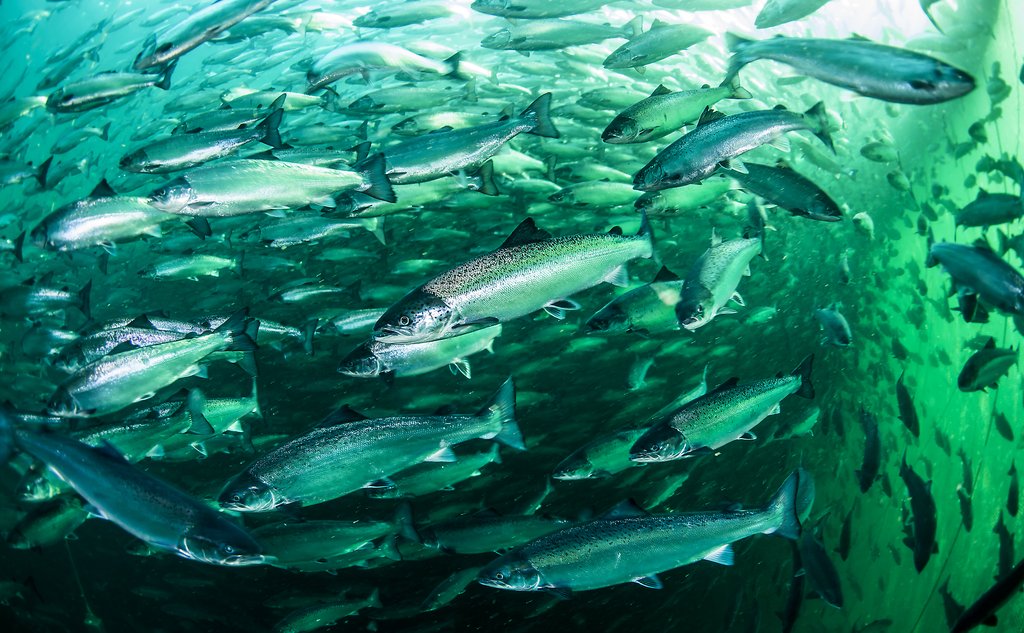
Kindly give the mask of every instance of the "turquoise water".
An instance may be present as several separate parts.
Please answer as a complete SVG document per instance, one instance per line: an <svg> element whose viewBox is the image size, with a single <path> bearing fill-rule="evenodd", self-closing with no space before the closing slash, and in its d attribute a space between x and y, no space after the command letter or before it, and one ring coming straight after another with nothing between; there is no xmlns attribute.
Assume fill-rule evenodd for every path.
<svg viewBox="0 0 1024 633"><path fill-rule="evenodd" d="M968 606L1020 557L993 530L1001 520L1019 551L1019 517L1010 515L1011 467L1020 456L1021 375L1015 363L992 390L964 393L956 387L963 364L991 336L998 348L1018 348L1020 333L1010 317L993 309L987 323L965 323L942 267L925 268L930 239L966 244L984 238L1011 267L1023 265L1018 252L1000 245L1020 232L1019 222L955 229L954 214L985 191L1020 195L1014 171L1021 139L1021 9L1012 2L933 3L930 23L918 2L833 0L808 16L774 28L754 29L761 1L721 10L688 12L681 1L609 3L563 19L619 27L638 17L706 28L707 38L638 72L601 66L630 28L595 42L526 54L480 46L489 34L534 23L486 15L463 2L394 4L439 8L437 18L389 30L354 26L374 4L281 1L180 57L166 91L152 86L82 113L61 113L29 100L3 122L2 153L28 173L53 156L44 181L12 178L0 191L4 267L0 397L23 413L44 411L68 376L57 359L70 340L117 320L159 313L187 321L246 308L261 324L255 385L261 416L249 410L229 431L157 440L134 466L215 507L223 486L258 457L308 432L341 403L372 417L478 411L509 375L516 381L516 415L527 451L501 446L501 460L447 489L402 499L371 499L363 489L323 503L265 513L223 513L250 531L286 520L388 520L408 502L421 537L447 520L488 510L585 522L628 498L657 514L761 506L798 466L814 476L816 496L804 530L818 526L844 595L841 610L814 596L805 599L792 631L943 631L952 625L940 588ZM864 97L769 61L754 61L738 75L753 98L720 101L716 108L729 115L783 104L796 113L825 102L835 155L807 132L788 133L790 148L759 147L743 159L772 166L781 158L828 193L843 212L841 222L817 222L768 204L763 254L737 286L745 304L698 329L635 334L587 332L587 319L624 290L604 282L572 295L579 307L558 320L539 310L504 322L492 350L471 356L471 379L444 365L421 375L366 380L338 373L338 365L370 332L345 330L340 317L355 309L385 309L438 274L495 250L526 216L555 236L638 230L633 175L681 133L638 144L605 144L600 135L617 113L662 85L674 91L721 83L728 66L727 31L760 40L775 35L842 39L854 35L936 57L972 74L977 86L967 95L934 105L895 104ZM625 582L559 599L547 593L502 591L468 580L465 591L433 612L421 609L430 592L454 573L489 564L496 553L457 554L398 538L399 560L381 556L333 572L209 565L146 546L113 521L91 518L25 550L14 547L28 515L40 505L18 497L32 458L16 454L0 478L1 617L7 630L266 630L298 609L379 593L380 608L355 604L337 626L398 630L598 628L604 630L780 631L793 574L792 546L783 538L757 535L736 542L734 567L699 562L659 573L660 591ZM118 195L145 197L190 170L140 175L119 167L123 155L169 136L176 126L252 91L265 91L260 117L277 94L306 92L308 64L354 41L386 42L420 54L420 67L356 72L332 85L337 97L287 97L280 137L294 147L318 146L350 165L363 120L373 153L444 126L465 129L519 113L543 93L551 93L551 118L560 138L519 134L492 159L499 196L481 195L470 172L438 178L428 193L399 184L388 215L284 248L265 243L277 223L323 207L209 218L211 235L202 240L174 216L155 234L61 252L26 240L19 260L14 242L59 207L84 198L104 178ZM732 442L704 457L636 467L588 482L550 479L560 462L581 445L622 428L645 426L656 411L699 383L704 366L711 389L735 375L744 384L791 370L813 352L814 400L790 396L754 430L757 440ZM6 44L0 90L5 99L43 96L103 71L128 71L148 37L193 14L202 4L79 2L0 5ZM729 241L749 232L748 193L732 182L704 202L650 218L660 262L683 278L708 247L712 232ZM207 376L164 381L153 397L71 426L75 432L115 425L137 410L200 389L208 401L250 396L254 380L240 365L211 360ZM911 499L898 471L903 456L935 497L937 550L919 573L903 526L912 524ZM10 290L28 280L76 291L91 281L91 314L61 306L26 313ZM857 483L865 448L861 410L877 417L881 450L880 476L865 493ZM850 347L825 346L815 310L837 303L853 334ZM155 278L141 271L194 254L226 258L197 272ZM895 383L902 373L920 421L919 438L900 421ZM998 632L1024 629L1024 602L1013 596L999 612ZM660 265L641 256L628 264L630 288L652 281ZM335 289L294 303L277 294L296 286ZM575 183L592 183L590 198L548 198ZM454 448L459 456L490 451L493 441L477 439ZM83 60L49 88L39 82L75 58ZM461 51L460 72L450 78L436 68ZM861 149L874 142L893 155L880 163ZM367 94L388 105L371 111L351 104ZM812 433L785 432L820 411ZM848 556L837 554L846 519L851 527ZM974 514L970 531L961 512L966 497ZM313 356L302 345L314 318ZM258 141L240 150L243 156L269 149ZM377 538L371 547L389 551L392 537ZM295 329L274 338L271 322ZM1001 172L984 158L1007 161Z"/></svg>

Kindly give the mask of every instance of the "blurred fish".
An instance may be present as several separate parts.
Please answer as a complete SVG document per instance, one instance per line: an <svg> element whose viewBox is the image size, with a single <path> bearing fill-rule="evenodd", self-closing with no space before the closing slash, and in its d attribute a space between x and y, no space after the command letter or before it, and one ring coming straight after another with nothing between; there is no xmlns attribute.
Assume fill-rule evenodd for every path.
<svg viewBox="0 0 1024 633"><path fill-rule="evenodd" d="M545 0L473 0L470 8L481 13L509 18L528 19L538 19L560 17L585 13L598 9L607 4L609 0L566 0L555 5Z"/></svg>
<svg viewBox="0 0 1024 633"><path fill-rule="evenodd" d="M911 395L904 382L905 369L900 375L896 383L895 388L899 412L899 417L910 432L917 438L920 434L920 427L919 418Z"/></svg>
<svg viewBox="0 0 1024 633"><path fill-rule="evenodd" d="M915 52L879 44L860 38L842 40L777 37L766 40L749 40L727 33L728 46L734 52L729 63L729 76L734 75L744 66L759 59L769 59L791 66L801 73L840 87L852 90L862 95L892 102L921 105L938 103L961 97L974 89L975 81L969 74L935 59Z"/></svg>
<svg viewBox="0 0 1024 633"><path fill-rule="evenodd" d="M1013 349L1005 350L996 348L994 338L990 337L984 347L971 355L966 362L958 378L958 388L963 392L982 391L988 388L996 388L999 379L1007 373L1017 362L1017 351Z"/></svg>
<svg viewBox="0 0 1024 633"><path fill-rule="evenodd" d="M794 215L813 220L834 222L842 220L842 212L836 202L823 190L814 183L791 168L782 160L775 167L748 162L743 163L747 173L733 171L730 176L739 182L743 188L765 199L767 203L776 205Z"/></svg>
<svg viewBox="0 0 1024 633"><path fill-rule="evenodd" d="M366 599L343 599L301 608L289 614L275 625L274 631L280 633L304 633L331 626L339 621L356 614L365 609L372 608L383 609L379 596L378 590L374 590Z"/></svg>
<svg viewBox="0 0 1024 633"><path fill-rule="evenodd" d="M341 362L337 371L346 375L365 378L376 377L384 378L420 375L448 365L453 373L457 372L471 379L471 367L468 357L475 353L486 350L493 353L493 342L501 333L503 327L499 324L457 336L440 340L406 344L391 344L371 339L350 352Z"/></svg>
<svg viewBox="0 0 1024 633"><path fill-rule="evenodd" d="M829 0L768 0L755 19L755 26L759 29L774 27L801 19L813 13L829 2Z"/></svg>
<svg viewBox="0 0 1024 633"><path fill-rule="evenodd" d="M814 356L809 354L790 375L756 381L738 386L738 378L732 378L706 394L669 413L645 432L630 449L630 459L639 462L664 462L713 451L735 440L753 440L757 438L750 430L767 417L780 412L780 402L793 393L805 398L814 398L814 388L809 379Z"/></svg>
<svg viewBox="0 0 1024 633"><path fill-rule="evenodd" d="M395 197L385 172L384 156L376 155L353 170L321 167L278 161L243 159L198 167L155 191L149 197L150 204L165 212L198 217L223 217L287 209L297 209L312 204L333 208L337 195L349 191L358 191L393 202Z"/></svg>
<svg viewBox="0 0 1024 633"><path fill-rule="evenodd" d="M258 141L273 147L279 147L283 144L277 130L284 110L272 105L267 117L254 126L238 130L207 132L171 136L167 139L147 145L122 157L119 164L123 170L140 173L167 173L195 167L204 163L233 154L243 147Z"/></svg>
<svg viewBox="0 0 1024 633"><path fill-rule="evenodd" d="M986 230L988 226L1010 223L1024 216L1024 202L1019 195L1000 193L989 193L983 189L980 189L976 199L963 208L956 216L956 226L971 227L981 227Z"/></svg>
<svg viewBox="0 0 1024 633"><path fill-rule="evenodd" d="M274 0L219 0L196 11L187 13L185 17L159 33L146 38L143 51L138 54L133 64L134 70L141 71L164 68L201 44L216 37L248 16L262 10L271 4Z"/></svg>
<svg viewBox="0 0 1024 633"><path fill-rule="evenodd" d="M931 484L926 482L907 464L905 452L900 467L900 476L906 485L911 505L913 525L913 537L911 541L904 543L914 551L914 564L919 574L923 571L933 553L938 551L936 540L937 519L935 502L930 490Z"/></svg>
<svg viewBox="0 0 1024 633"><path fill-rule="evenodd" d="M862 405L859 418L866 437L864 455L861 467L855 473L859 482L861 492L866 493L871 487L878 476L881 465L881 444L877 419L874 414L869 413Z"/></svg>
<svg viewBox="0 0 1024 633"><path fill-rule="evenodd" d="M612 52L603 62L604 68L634 68L641 69L645 66L665 59L707 39L712 34L704 28L690 24L671 24L655 20L648 31L635 34L625 43Z"/></svg>
<svg viewBox="0 0 1024 633"><path fill-rule="evenodd" d="M713 233L711 246L690 268L683 282L679 298L675 305L675 314L680 325L687 330L693 331L708 324L719 314L734 314L735 310L726 306L731 302L744 307L746 303L736 290L743 277L750 275L750 262L758 255L764 256L764 233L759 236L723 241Z"/></svg>
<svg viewBox="0 0 1024 633"><path fill-rule="evenodd" d="M713 106L723 99L748 99L753 96L739 84L738 77L715 88L707 86L694 90L672 91L660 85L645 99L631 105L620 113L610 122L601 135L604 142L613 144L640 143L664 137L677 131L685 124L697 121L706 108Z"/></svg>
<svg viewBox="0 0 1024 633"><path fill-rule="evenodd" d="M792 539L799 538L800 531L799 518L814 500L803 491L809 480L807 472L799 471L792 474L764 508L753 510L716 511L681 514L649 515L632 505L621 504L598 519L560 530L519 547L485 566L478 576L479 583L495 588L518 591L548 591L565 597L576 591L596 589L631 582L650 588L662 587L656 574L704 559L724 565L733 564L732 543L758 533L774 534Z"/></svg>
<svg viewBox="0 0 1024 633"><path fill-rule="evenodd" d="M105 448L94 448L55 433L41 433L14 428L8 413L0 413L0 443L12 443L42 461L72 487L88 502L91 512L112 521L131 534L157 548L171 551L184 558L213 564L233 566L260 564L265 561L260 547L247 532L205 504L157 478L132 466L113 450Z"/></svg>
<svg viewBox="0 0 1024 633"><path fill-rule="evenodd" d="M63 85L49 95L46 102L46 108L55 113L74 113L87 111L107 105L149 87L155 87L169 91L171 76L176 65L172 63L157 74L145 74L122 72L101 73L91 77Z"/></svg>
<svg viewBox="0 0 1024 633"><path fill-rule="evenodd" d="M684 282L663 266L652 282L631 290L615 298L592 316L586 323L587 332L608 333L634 333L644 336L679 329L679 322L676 316L675 307L680 299Z"/></svg>
<svg viewBox="0 0 1024 633"><path fill-rule="evenodd" d="M340 497L361 488L391 488L395 485L386 478L407 467L426 461L452 461L451 446L476 438L493 439L520 450L525 449L515 418L515 393L511 377L486 405L476 415L406 416L368 419L346 408L334 412L316 429L259 458L225 485L218 498L221 507L244 512L264 512L286 504L312 505Z"/></svg>
<svg viewBox="0 0 1024 633"><path fill-rule="evenodd" d="M626 38L640 34L640 25L642 18L638 16L630 23L620 27L577 21L557 19L551 20L530 20L515 24L487 36L480 42L483 48L502 50L513 50L527 54L531 51L542 51L557 50L571 46L577 46L597 43L614 38Z"/></svg>
<svg viewBox="0 0 1024 633"><path fill-rule="evenodd" d="M827 308L815 310L815 317L819 322L823 333L822 345L832 345L838 347L849 347L852 343L852 334L847 320L838 310L839 306L834 303Z"/></svg>
<svg viewBox="0 0 1024 633"><path fill-rule="evenodd" d="M48 408L50 413L63 417L94 417L118 411L134 403L153 397L157 391L182 378L203 373L202 361L212 354L223 351L253 351L257 346L250 336L253 326L259 327L247 316L247 310L241 310L217 328L199 336L137 348L130 348L104 357L80 369L61 385L51 399Z"/></svg>
<svg viewBox="0 0 1024 633"><path fill-rule="evenodd" d="M721 166L741 173L746 169L737 157L764 144L774 144L788 150L788 142L781 136L789 131L808 130L815 134L827 147L832 148L824 105L820 102L802 114L790 112L782 107L727 116L707 107L694 129L664 149L635 174L633 188L643 191L653 191L695 183L709 176Z"/></svg>

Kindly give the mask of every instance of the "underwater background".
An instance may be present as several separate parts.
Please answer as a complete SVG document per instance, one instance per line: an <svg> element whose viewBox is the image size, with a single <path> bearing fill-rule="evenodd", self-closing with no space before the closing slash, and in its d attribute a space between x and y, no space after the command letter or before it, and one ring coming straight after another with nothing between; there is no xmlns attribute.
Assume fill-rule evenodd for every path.
<svg viewBox="0 0 1024 633"><path fill-rule="evenodd" d="M84 112L63 112L38 98L103 71L129 71L147 40L191 16L206 2L3 2L0 8L4 47L0 89L4 183L1 190L0 398L20 414L42 414L67 378L60 351L105 323L156 314L187 320L249 308L249 318L282 325L256 334L255 379L241 363L209 362L207 376L171 380L151 397L94 420L52 423L57 434L121 422L131 412L166 401L194 410L196 388L207 401L256 397L258 401L213 435L154 442L135 466L215 506L223 486L261 455L310 431L342 403L368 416L477 412L511 375L525 451L500 446L500 460L435 491L375 500L362 490L310 507L233 515L251 531L283 520L387 521L409 509L420 537L454 517L531 516L588 521L628 498L655 514L763 505L792 471L801 467L815 478L815 500L803 530L819 535L843 596L826 601L795 575L793 542L766 534L737 541L734 566L700 562L660 573L661 590L625 583L559 598L544 592L497 591L462 573L464 589L431 610L423 602L452 575L489 564L497 553L453 553L428 542L385 536L363 549L399 549L328 570L204 564L146 546L111 521L86 517L80 503L61 500L52 524L29 524L41 540L27 543L25 521L42 503L23 498L23 483L40 468L21 453L0 474L0 626L9 631L92 630L129 631L273 630L288 614L335 601L344 616L288 630L440 630L943 631L1022 556L1016 460L1021 456L1023 395L1017 357L996 377L999 387L967 392L957 387L964 364L992 338L997 350L1019 349L1021 332L1007 313L991 308L986 322L966 322L946 270L926 266L932 242L986 243L1013 269L1023 266L1019 215L994 226L956 226L957 214L983 191L1020 196L1024 170L1020 167L1024 6L1013 0L840 0L787 3L821 7L776 27L754 28L763 0L591 2L563 19L623 29L573 46L521 52L480 46L493 33L533 22L473 10L468 1L368 3L279 0L181 56L165 90L151 85ZM626 289L604 283L575 294L562 320L540 311L504 322L492 350L471 357L471 379L444 363L421 375L366 379L338 373L340 362L369 337L373 320L351 327L355 310L384 310L436 275L496 249L527 216L554 236L603 233L618 225L630 236L642 225L632 176L683 132L635 145L603 142L601 133L618 113L662 85L673 91L720 85L729 70L727 35L866 39L923 53L969 73L977 84L968 94L940 103L913 106L864 97L765 59L744 68L738 77L752 99L723 99L714 108L729 115L783 104L794 113L825 103L835 153L805 131L789 135L788 151L764 145L750 153L751 162L773 165L780 159L822 188L842 209L839 221L817 221L768 203L762 251L738 286L744 304L693 331L674 327L658 332L596 332L587 319ZM321 207L210 218L208 237L176 220L134 238L64 250L32 242L32 230L55 210L88 196L102 179L119 195L147 196L182 174L139 174L122 169L124 155L166 137L184 121L257 91L260 97L230 107L264 109L285 90L282 145L321 148L354 164L352 147L369 140L372 153L443 127L465 128L516 115L546 92L558 138L520 133L492 158L497 195L484 195L466 170L445 178L453 184L403 206L402 187L385 215L335 211L322 216L347 225L271 243L271 227L295 213L320 216ZM656 412L699 384L706 368L709 389L738 376L741 384L790 372L812 353L814 399L789 397L755 429L756 440L732 442L698 458L642 465L588 480L551 479L563 459L595 438L647 424ZM729 241L750 232L752 193L731 180L672 208L647 210L658 256L629 263L629 288L649 283L663 265L683 278L716 236ZM459 74L404 68L360 70L303 100L312 63L355 41L386 42L439 62L461 52ZM677 53L638 70L605 68L601 62L636 31L638 15L646 32L655 20L707 30ZM934 501L936 548L921 571L914 567L914 506L900 463L917 472ZM28 280L75 293L90 282L89 301L28 310L17 303ZM396 28L368 28L353 21L387 5L420 16ZM865 492L860 477L871 419L877 421L880 473ZM990 631L1024 631L1024 602L1013 591ZM849 322L848 346L829 338L815 312L832 306ZM155 266L199 254L222 258L164 274ZM459 456L493 451L486 437L455 448ZM577 183L594 183L583 195L557 195ZM269 150L258 141L241 149L241 156ZM907 397L920 433L907 427Z"/></svg>

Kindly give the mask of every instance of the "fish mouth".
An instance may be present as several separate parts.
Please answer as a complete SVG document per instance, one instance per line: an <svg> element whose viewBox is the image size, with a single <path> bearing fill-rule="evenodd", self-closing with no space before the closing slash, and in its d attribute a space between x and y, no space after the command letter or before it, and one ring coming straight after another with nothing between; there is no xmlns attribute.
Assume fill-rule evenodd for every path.
<svg viewBox="0 0 1024 633"><path fill-rule="evenodd" d="M489 578L478 578L478 583L482 585L498 589L509 590L515 590L516 588L502 581L497 580Z"/></svg>
<svg viewBox="0 0 1024 633"><path fill-rule="evenodd" d="M277 557L258 554L241 554L228 557L219 562L221 565L234 567L259 565L264 564L270 564L276 561Z"/></svg>
<svg viewBox="0 0 1024 633"><path fill-rule="evenodd" d="M655 453L631 453L629 456L630 461L638 463L653 463L668 460Z"/></svg>
<svg viewBox="0 0 1024 633"><path fill-rule="evenodd" d="M376 340L389 343L412 343L424 341L424 337L418 335L410 330L391 327L385 327L373 333L373 338Z"/></svg>

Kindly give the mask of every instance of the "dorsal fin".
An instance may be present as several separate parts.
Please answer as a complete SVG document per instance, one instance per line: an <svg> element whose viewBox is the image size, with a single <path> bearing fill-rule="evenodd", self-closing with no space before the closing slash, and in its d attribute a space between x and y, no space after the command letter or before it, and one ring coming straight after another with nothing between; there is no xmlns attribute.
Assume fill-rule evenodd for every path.
<svg viewBox="0 0 1024 633"><path fill-rule="evenodd" d="M354 422L367 419L368 417L356 411L346 404L340 406L324 418L321 422L319 426L324 427L350 422Z"/></svg>
<svg viewBox="0 0 1024 633"><path fill-rule="evenodd" d="M650 97L661 96L661 95L670 94L672 91L663 85L659 84L650 95Z"/></svg>
<svg viewBox="0 0 1024 633"><path fill-rule="evenodd" d="M623 234L621 227L617 226L617 225L612 227L608 230L608 234L613 235L622 236Z"/></svg>
<svg viewBox="0 0 1024 633"><path fill-rule="evenodd" d="M481 510L471 515L475 518L495 518L503 516L496 509L492 507L488 507Z"/></svg>
<svg viewBox="0 0 1024 633"><path fill-rule="evenodd" d="M697 128L726 117L725 115L715 110L711 107L707 106L701 115L697 123Z"/></svg>
<svg viewBox="0 0 1024 633"><path fill-rule="evenodd" d="M677 281L681 278L666 267L662 265L662 267L657 274L654 279L652 283L672 281Z"/></svg>
<svg viewBox="0 0 1024 633"><path fill-rule="evenodd" d="M449 405L443 405L437 409L434 413L435 416L440 416L451 415L457 413L457 409L453 405L447 404Z"/></svg>
<svg viewBox="0 0 1024 633"><path fill-rule="evenodd" d="M781 111L783 111L788 110L786 106L782 104L778 104L772 108L772 110Z"/></svg>
<svg viewBox="0 0 1024 633"><path fill-rule="evenodd" d="M532 217L526 217L516 228L502 244L498 249L503 249L525 244L543 241L552 238L551 234L545 230L538 228Z"/></svg>
<svg viewBox="0 0 1024 633"><path fill-rule="evenodd" d="M731 377L713 389L710 393L716 393L736 386L739 382L739 378L734 376L735 377Z"/></svg>
<svg viewBox="0 0 1024 633"><path fill-rule="evenodd" d="M993 337L989 337L989 338L984 347L984 349L995 349L995 341Z"/></svg>
<svg viewBox="0 0 1024 633"><path fill-rule="evenodd" d="M979 188L979 191L976 199L981 199L989 197L990 194L983 188Z"/></svg>
<svg viewBox="0 0 1024 633"><path fill-rule="evenodd" d="M117 195L116 193L109 184L107 180L104 178L96 185L89 195L90 198L113 197Z"/></svg>
<svg viewBox="0 0 1024 633"><path fill-rule="evenodd" d="M609 519L642 516L647 516L650 514L632 499L628 499L619 503L598 518L603 519Z"/></svg>
<svg viewBox="0 0 1024 633"><path fill-rule="evenodd" d="M144 314L137 317L127 324L126 327L155 330L157 329L150 320L146 314Z"/></svg>

